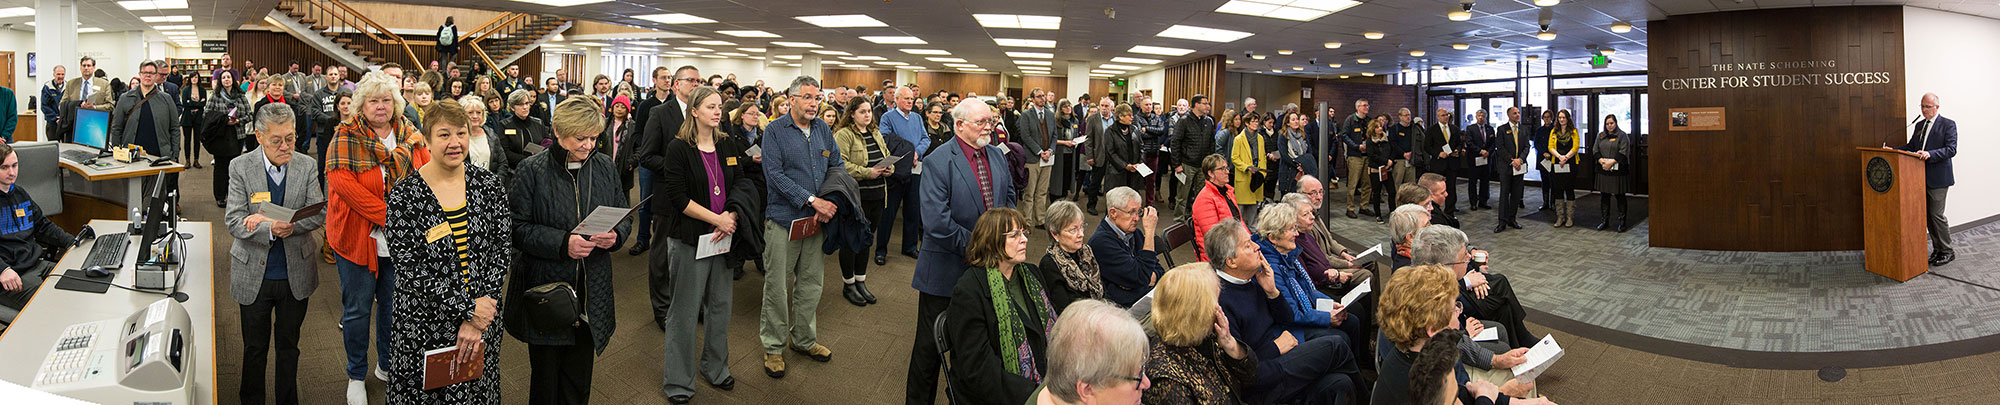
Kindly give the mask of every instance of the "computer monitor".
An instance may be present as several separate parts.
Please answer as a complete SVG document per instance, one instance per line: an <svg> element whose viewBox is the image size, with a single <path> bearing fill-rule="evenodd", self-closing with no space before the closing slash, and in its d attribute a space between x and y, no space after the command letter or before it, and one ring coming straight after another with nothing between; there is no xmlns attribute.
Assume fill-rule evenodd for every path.
<svg viewBox="0 0 2000 405"><path fill-rule="evenodd" d="M176 211L178 192L178 173L162 173L154 176L151 190L144 198L142 213L144 217L140 230L142 252L139 263L178 264L179 253L167 251L160 255L148 254L161 239L173 240L178 238Z"/></svg>
<svg viewBox="0 0 2000 405"><path fill-rule="evenodd" d="M75 130L72 138L72 142L101 150L105 148L108 134L109 112L98 110L78 108L76 112Z"/></svg>

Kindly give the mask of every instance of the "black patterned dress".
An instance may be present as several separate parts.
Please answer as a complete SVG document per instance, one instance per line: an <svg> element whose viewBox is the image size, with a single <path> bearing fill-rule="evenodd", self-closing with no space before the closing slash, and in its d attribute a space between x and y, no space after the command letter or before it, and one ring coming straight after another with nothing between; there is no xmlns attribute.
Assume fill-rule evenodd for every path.
<svg viewBox="0 0 2000 405"><path fill-rule="evenodd" d="M428 182L414 173L396 184L388 194L386 228L391 254L398 270L395 288L394 322L390 332L390 358L385 369L390 375L387 398L389 404L500 404L499 344L503 335L502 322L494 322L485 334L485 362L483 378L427 391L423 389L422 359L424 352L453 345L460 324L471 317L477 297L489 297L500 301L512 255L510 218L508 196L496 175L474 166L467 166L467 201L464 207L442 207ZM450 231L435 239L426 237L431 229L440 226L449 231L464 228L463 236ZM448 215L447 210L463 215L461 226Z"/></svg>

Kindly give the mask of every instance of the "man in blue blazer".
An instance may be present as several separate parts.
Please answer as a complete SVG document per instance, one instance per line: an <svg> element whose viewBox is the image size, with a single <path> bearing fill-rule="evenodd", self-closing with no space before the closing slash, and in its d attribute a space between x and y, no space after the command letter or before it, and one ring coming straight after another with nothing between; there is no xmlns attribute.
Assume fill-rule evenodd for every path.
<svg viewBox="0 0 2000 405"><path fill-rule="evenodd" d="M1915 153L1926 161L1926 177L1928 218L1927 227L1931 239L1933 252L1929 258L1929 264L1934 267L1947 264L1955 259L1948 222L1944 214L1948 188L1955 184L1951 160L1956 154L1957 135L1955 121L1939 116L1938 96L1933 93L1927 93L1920 99L1921 117L1917 122L1909 143L1896 149Z"/></svg>
<svg viewBox="0 0 2000 405"><path fill-rule="evenodd" d="M1106 194L1107 210L1105 218L1087 243L1099 266L1105 298L1124 307L1129 307L1152 290L1154 283L1165 271L1157 260L1156 239L1158 220L1157 213L1150 207L1146 207L1137 191L1129 187L1119 187Z"/></svg>
<svg viewBox="0 0 2000 405"><path fill-rule="evenodd" d="M936 319L949 305L952 290L967 266L964 255L975 223L984 212L993 208L1014 207L1017 198L1006 157L1000 146L990 145L990 134L999 123L993 110L979 99L966 99L951 109L955 137L922 159L919 194L922 211L933 220L922 221L924 232L912 285L919 293L917 328L906 387L908 403L933 403L942 359L938 355L933 329Z"/></svg>

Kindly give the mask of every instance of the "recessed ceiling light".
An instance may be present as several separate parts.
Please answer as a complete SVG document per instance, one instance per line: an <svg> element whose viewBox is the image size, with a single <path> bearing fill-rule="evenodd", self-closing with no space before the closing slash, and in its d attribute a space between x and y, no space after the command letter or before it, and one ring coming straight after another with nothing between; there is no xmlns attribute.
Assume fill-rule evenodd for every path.
<svg viewBox="0 0 2000 405"><path fill-rule="evenodd" d="M995 38L994 40L999 46L1010 47L1054 48L1056 45L1056 41L1052 40L1027 39L1005 38Z"/></svg>
<svg viewBox="0 0 2000 405"><path fill-rule="evenodd" d="M972 72L987 72L987 69L979 68L962 68L962 67L957 70Z"/></svg>
<svg viewBox="0 0 2000 405"><path fill-rule="evenodd" d="M1357 61L1355 62L1362 64L1367 64L1372 62L1372 59L1366 58L1360 58L1355 60Z"/></svg>
<svg viewBox="0 0 2000 405"><path fill-rule="evenodd" d="M167 36L193 36L197 35L196 32L190 31L170 31L161 33Z"/></svg>
<svg viewBox="0 0 2000 405"><path fill-rule="evenodd" d="M697 47L679 47L673 49L690 52L713 52L714 50L709 48ZM588 45L585 43L576 43L579 45Z"/></svg>
<svg viewBox="0 0 2000 405"><path fill-rule="evenodd" d="M1408 73L1413 71L1411 70L1413 69L1405 67L1407 68L1401 68L1401 72Z"/></svg>
<svg viewBox="0 0 2000 405"><path fill-rule="evenodd" d="M1434 64L1430 67L1433 69L1443 69L1445 65L1439 64Z"/></svg>
<svg viewBox="0 0 2000 405"><path fill-rule="evenodd" d="M900 51L905 53L919 55L950 55L949 51L934 49L901 49Z"/></svg>
<svg viewBox="0 0 2000 405"><path fill-rule="evenodd" d="M919 38L912 36L861 36L860 39L878 44L927 44L927 42Z"/></svg>
<svg viewBox="0 0 2000 405"><path fill-rule="evenodd" d="M576 46L601 47L607 47L611 46L610 44L595 42L575 42L570 44ZM703 51L707 51L704 48ZM680 48L683 49L688 49L686 48Z"/></svg>
<svg viewBox="0 0 2000 405"><path fill-rule="evenodd" d="M845 51L831 51L823 49L815 49L807 52L815 53L823 55L854 55Z"/></svg>
<svg viewBox="0 0 2000 405"><path fill-rule="evenodd" d="M1283 71L1279 69L1278 69L1272 69L1271 72L1274 73L1279 73Z"/></svg>
<svg viewBox="0 0 2000 405"><path fill-rule="evenodd" d="M1061 17L1049 16L1017 15L1005 14L973 14L981 26L989 28L1008 28L1053 30L1060 29Z"/></svg>
<svg viewBox="0 0 2000 405"><path fill-rule="evenodd" d="M1215 12L1266 17L1300 21L1311 21L1360 4L1359 2L1351 0L1232 0L1215 9Z"/></svg>
<svg viewBox="0 0 2000 405"><path fill-rule="evenodd" d="M968 67L975 68L979 66L975 64L959 63L945 63L944 66L953 67L962 67L960 68Z"/></svg>
<svg viewBox="0 0 2000 405"><path fill-rule="evenodd" d="M1139 45L1131 48L1127 52L1135 53L1159 55L1172 56L1181 56L1195 52L1191 49Z"/></svg>
<svg viewBox="0 0 2000 405"><path fill-rule="evenodd" d="M1616 50L1609 48L1600 48L1598 51L1601 55L1606 56L1610 56L1614 54Z"/></svg>
<svg viewBox="0 0 2000 405"><path fill-rule="evenodd" d="M878 56L855 56L853 60L866 61L873 61L886 60L886 58Z"/></svg>
<svg viewBox="0 0 2000 405"><path fill-rule="evenodd" d="M1136 58L1130 57L1115 57L1109 61L1114 62L1147 65L1160 63L1163 61L1156 59Z"/></svg>
<svg viewBox="0 0 2000 405"><path fill-rule="evenodd" d="M938 62L946 62L963 63L967 62L965 59L953 57L927 57L926 60Z"/></svg>
<svg viewBox="0 0 2000 405"><path fill-rule="evenodd" d="M1258 60L1262 60L1266 59L1267 55L1256 54L1255 55L1251 55L1252 59Z"/></svg>
<svg viewBox="0 0 2000 405"><path fill-rule="evenodd" d="M1379 40L1384 38L1385 34L1381 32L1377 31L1364 32L1364 37L1371 40Z"/></svg>
<svg viewBox="0 0 2000 405"><path fill-rule="evenodd" d="M1032 52L1005 52L1006 56L1014 58L1041 58L1045 59L1054 57L1052 53Z"/></svg>
<svg viewBox="0 0 2000 405"><path fill-rule="evenodd" d="M1340 68L1344 65L1337 63L1327 65L1331 68Z"/></svg>
<svg viewBox="0 0 2000 405"><path fill-rule="evenodd" d="M663 24L685 24L714 23L714 20L683 13L670 13L666 14L657 14L634 16L634 18L651 21Z"/></svg>
<svg viewBox="0 0 2000 405"><path fill-rule="evenodd" d="M1251 33L1238 31L1181 25L1175 25L1155 35L1161 37L1174 38L1224 43L1235 41L1255 35Z"/></svg>
<svg viewBox="0 0 2000 405"><path fill-rule="evenodd" d="M1024 60L1014 60L1013 62L1018 65L1031 66L1052 66L1052 61Z"/></svg>
<svg viewBox="0 0 2000 405"><path fill-rule="evenodd" d="M657 52L657 49L653 48L622 48L618 50L623 53L653 53Z"/></svg>
<svg viewBox="0 0 2000 405"><path fill-rule="evenodd" d="M1339 42L1327 42L1322 45L1328 49L1335 49L1340 48L1343 44Z"/></svg>
<svg viewBox="0 0 2000 405"><path fill-rule="evenodd" d="M771 45L796 48L822 48L820 45L808 42L797 42L775 41L770 43Z"/></svg>
<svg viewBox="0 0 2000 405"><path fill-rule="evenodd" d="M799 16L794 18L798 20L824 28L874 27L886 27L886 24L869 16L860 14L845 15Z"/></svg>
<svg viewBox="0 0 2000 405"><path fill-rule="evenodd" d="M192 22L192 16L147 16L141 17L142 21L149 23L176 22ZM17 8L0 9L0 17L12 17L33 15L33 10L26 7L15 7ZM20 9L28 9L27 13L23 14L13 11Z"/></svg>
<svg viewBox="0 0 2000 405"><path fill-rule="evenodd" d="M1103 64L1098 67L1100 68L1109 69L1128 70L1132 70L1139 69L1139 66L1120 65L1114 64Z"/></svg>
<svg viewBox="0 0 2000 405"><path fill-rule="evenodd" d="M1409 54L1414 57L1421 57L1427 54L1425 53L1427 52L1420 50L1413 50L1409 52Z"/></svg>
<svg viewBox="0 0 2000 405"><path fill-rule="evenodd" d="M1226 60L1226 63L1229 64L1235 64L1235 61L1233 60Z"/></svg>
<svg viewBox="0 0 2000 405"><path fill-rule="evenodd" d="M163 26L153 26L154 29L162 31L178 31L193 30L196 28L192 25L167 25Z"/></svg>
<svg viewBox="0 0 2000 405"><path fill-rule="evenodd" d="M764 31L758 30L721 30L716 33L737 37L752 38L774 38L779 37L778 35Z"/></svg>
<svg viewBox="0 0 2000 405"><path fill-rule="evenodd" d="M1560 4L1560 0L1536 0L1534 3L1535 5L1543 7L1551 7Z"/></svg>
<svg viewBox="0 0 2000 405"><path fill-rule="evenodd" d="M1536 34L1536 38L1545 41L1549 41L1554 39L1558 36L1555 31L1551 29L1546 29L1541 31Z"/></svg>
<svg viewBox="0 0 2000 405"><path fill-rule="evenodd" d="M1454 10L1448 13L1447 16L1448 20L1453 21L1467 21L1471 19L1472 15L1469 11L1464 10Z"/></svg>
<svg viewBox="0 0 2000 405"><path fill-rule="evenodd" d="M86 27L84 28L80 28L76 31L79 33L91 33L104 32L104 29L100 28L92 27Z"/></svg>
<svg viewBox="0 0 2000 405"><path fill-rule="evenodd" d="M1339 77L1342 79L1347 79L1351 78L1351 75L1340 75Z"/></svg>
<svg viewBox="0 0 2000 405"><path fill-rule="evenodd" d="M696 41L690 41L690 43L701 45L718 46L731 46L738 45L732 42L717 40L698 40Z"/></svg>
<svg viewBox="0 0 2000 405"><path fill-rule="evenodd" d="M626 43L630 45L651 46L667 46L668 44L660 42L654 41L638 41Z"/></svg>
<svg viewBox="0 0 2000 405"><path fill-rule="evenodd" d="M855 60L858 58L854 56L838 56L840 57L836 57L836 59L845 60Z"/></svg>
<svg viewBox="0 0 2000 405"><path fill-rule="evenodd" d="M188 4L186 0L138 0L136 1L118 1L117 3L123 8L136 11L141 10L172 9L184 9L188 8Z"/></svg>
<svg viewBox="0 0 2000 405"><path fill-rule="evenodd" d="M1100 69L1094 69L1090 71L1091 73L1108 74L1118 74L1125 73L1125 71L1118 70Z"/></svg>
<svg viewBox="0 0 2000 405"><path fill-rule="evenodd" d="M1295 66L1291 69L1295 71L1300 71L1304 69L1303 67Z"/></svg>
<svg viewBox="0 0 2000 405"><path fill-rule="evenodd" d="M1470 47L1470 45L1465 43L1455 43L1451 45L1453 49L1458 50L1468 50Z"/></svg>
<svg viewBox="0 0 2000 405"><path fill-rule="evenodd" d="M766 60L766 57L762 56L751 56L748 58L755 60Z"/></svg>
<svg viewBox="0 0 2000 405"><path fill-rule="evenodd" d="M1633 27L1628 23L1621 21L1610 25L1610 30L1615 33L1627 33L1631 31Z"/></svg>
<svg viewBox="0 0 2000 405"><path fill-rule="evenodd" d="M1540 58L1539 55L1528 55L1524 58L1527 60L1534 61L1532 60L1537 60Z"/></svg>
<svg viewBox="0 0 2000 405"><path fill-rule="evenodd" d="M1091 76L1089 77L1100 77L1107 78L1112 77L1115 75L1109 74L1094 73L1089 75Z"/></svg>
<svg viewBox="0 0 2000 405"><path fill-rule="evenodd" d="M872 63L879 65L892 66L896 66L909 65L904 62L892 61L877 61Z"/></svg>
<svg viewBox="0 0 2000 405"><path fill-rule="evenodd" d="M758 48L742 47L737 49L744 52L759 53L767 52L767 48Z"/></svg>
<svg viewBox="0 0 2000 405"><path fill-rule="evenodd" d="M737 57L747 57L751 55L741 53L725 52L716 53L719 55Z"/></svg>
<svg viewBox="0 0 2000 405"><path fill-rule="evenodd" d="M1482 62L1485 64L1496 64L1498 60L1492 59L1486 59Z"/></svg>
<svg viewBox="0 0 2000 405"><path fill-rule="evenodd" d="M846 68L855 69L869 68L871 66L864 65L848 64L844 64L839 66Z"/></svg>
<svg viewBox="0 0 2000 405"><path fill-rule="evenodd" d="M717 59L726 59L726 57L720 55L708 54L706 55L701 55L700 57L704 58Z"/></svg>
<svg viewBox="0 0 2000 405"><path fill-rule="evenodd" d="M920 66L913 66L907 65L905 66L895 66L899 69L922 70L927 68Z"/></svg>
<svg viewBox="0 0 2000 405"><path fill-rule="evenodd" d="M1276 52L1280 55L1292 55L1294 51L1290 50L1279 50Z"/></svg>
<svg viewBox="0 0 2000 405"><path fill-rule="evenodd" d="M1365 72L1361 74L1365 77L1374 77L1375 75L1374 73L1370 72Z"/></svg>

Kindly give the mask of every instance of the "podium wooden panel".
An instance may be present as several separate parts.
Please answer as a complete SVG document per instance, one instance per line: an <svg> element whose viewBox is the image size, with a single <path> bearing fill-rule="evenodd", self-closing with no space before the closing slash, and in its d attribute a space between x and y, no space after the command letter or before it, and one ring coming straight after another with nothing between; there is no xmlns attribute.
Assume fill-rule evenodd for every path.
<svg viewBox="0 0 2000 405"><path fill-rule="evenodd" d="M1928 271L1928 256L1926 223L1927 209L1925 173L1925 162L1913 153L1893 149L1860 147L1860 166L1864 183L1861 188L1863 227L1865 246L1865 266L1868 271L1899 281L1906 281ZM1886 179L1888 184L1879 184Z"/></svg>

